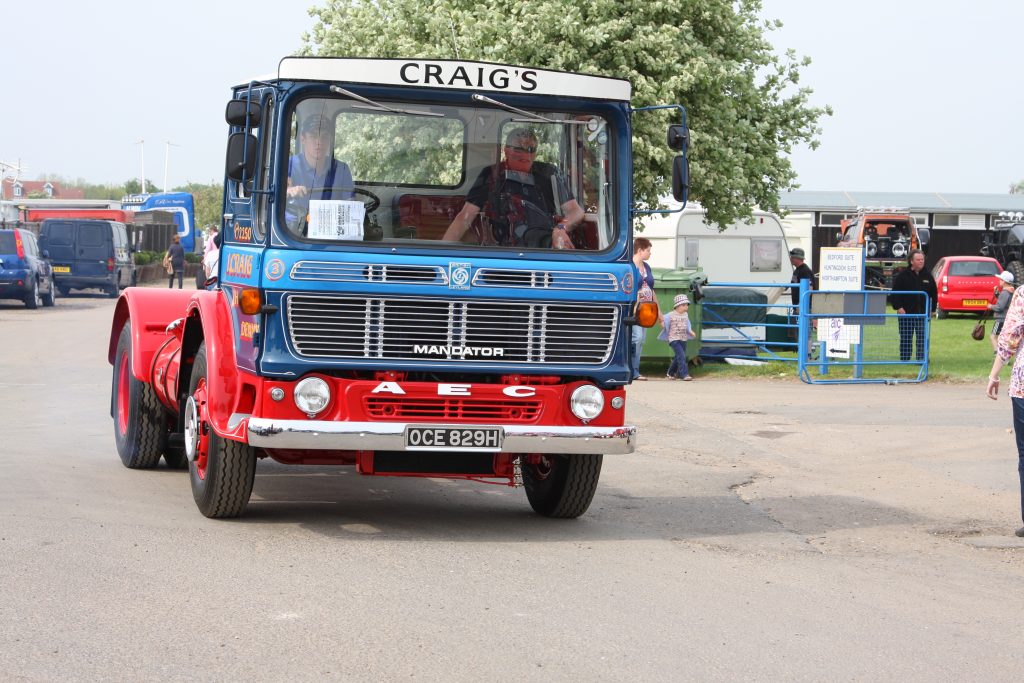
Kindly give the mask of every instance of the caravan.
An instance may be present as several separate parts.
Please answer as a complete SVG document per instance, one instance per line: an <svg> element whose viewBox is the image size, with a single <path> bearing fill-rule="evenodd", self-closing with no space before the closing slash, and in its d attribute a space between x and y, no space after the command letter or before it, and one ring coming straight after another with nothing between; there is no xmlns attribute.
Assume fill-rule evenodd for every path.
<svg viewBox="0 0 1024 683"><path fill-rule="evenodd" d="M779 218L772 213L754 210L751 222L736 221L724 227L706 221L702 206L691 203L680 213L651 216L645 219L642 234L652 242L651 266L672 269L701 269L709 286L705 291L702 340L705 344L710 341L764 341L766 337L766 314L787 316L790 301L787 287L754 287L745 285L789 285L794 271L788 255L791 246ZM724 320L729 324L716 324L715 319Z"/></svg>

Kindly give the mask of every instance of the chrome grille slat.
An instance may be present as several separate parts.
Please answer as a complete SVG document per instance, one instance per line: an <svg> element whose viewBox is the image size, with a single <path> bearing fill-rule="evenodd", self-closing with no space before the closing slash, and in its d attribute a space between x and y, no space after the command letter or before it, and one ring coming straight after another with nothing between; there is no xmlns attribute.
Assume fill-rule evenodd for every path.
<svg viewBox="0 0 1024 683"><path fill-rule="evenodd" d="M534 303L515 301L451 301L427 299L397 299L297 293L285 296L286 325L292 343L299 357L347 359L367 358L421 361L586 364L605 363L610 355L619 319L619 308L606 305ZM502 349L502 356L483 355L491 349ZM465 356L458 351L465 348L478 350Z"/></svg>
<svg viewBox="0 0 1024 683"><path fill-rule="evenodd" d="M291 269L290 276L295 280L327 282L364 282L436 285L448 286L448 276L444 267L436 266L402 265L394 264L375 264L304 260L296 263Z"/></svg>
<svg viewBox="0 0 1024 683"><path fill-rule="evenodd" d="M471 284L477 287L493 287L589 291L602 292L617 291L619 284L617 278L611 273L559 271L540 271L494 268L480 268L475 273Z"/></svg>

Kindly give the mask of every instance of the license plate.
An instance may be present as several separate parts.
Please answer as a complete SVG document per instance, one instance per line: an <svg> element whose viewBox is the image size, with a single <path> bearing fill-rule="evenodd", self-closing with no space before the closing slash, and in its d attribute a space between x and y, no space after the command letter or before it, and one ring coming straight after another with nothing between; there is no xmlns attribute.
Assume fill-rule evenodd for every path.
<svg viewBox="0 0 1024 683"><path fill-rule="evenodd" d="M55 273L70 273L70 267L66 266L53 266L52 271Z"/></svg>
<svg viewBox="0 0 1024 683"><path fill-rule="evenodd" d="M965 299L961 301L963 306L987 306L988 301L981 299Z"/></svg>
<svg viewBox="0 0 1024 683"><path fill-rule="evenodd" d="M405 435L406 448L410 450L448 450L471 451L501 451L503 436L503 430L498 427L450 427L408 426Z"/></svg>

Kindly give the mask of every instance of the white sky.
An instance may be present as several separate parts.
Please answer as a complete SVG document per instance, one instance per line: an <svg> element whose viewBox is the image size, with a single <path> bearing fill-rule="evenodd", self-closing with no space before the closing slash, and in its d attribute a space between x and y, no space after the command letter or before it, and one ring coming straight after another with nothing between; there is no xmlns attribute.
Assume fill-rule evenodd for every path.
<svg viewBox="0 0 1024 683"><path fill-rule="evenodd" d="M122 0L52 0L45 4L5 3L0 13L0 160L25 164L29 180L47 172L94 182L120 183L139 175L143 148L147 183L163 188L166 140L180 146L170 148L168 184L221 181L226 128L222 115L232 84L274 71L280 58L296 50L313 23L306 10L313 0L248 0L241 2L178 0L158 15L148 6ZM793 159L802 189L973 192L1005 193L1010 183L1024 179L1024 138L1020 130L1024 100L1020 82L1024 67L1019 35L1024 26L1024 0L860 0L856 1L764 0L764 16L783 20L785 27L768 35L779 50L789 47L812 58L801 83L813 88L812 104L833 106L836 115L824 119L819 150L795 149Z"/></svg>

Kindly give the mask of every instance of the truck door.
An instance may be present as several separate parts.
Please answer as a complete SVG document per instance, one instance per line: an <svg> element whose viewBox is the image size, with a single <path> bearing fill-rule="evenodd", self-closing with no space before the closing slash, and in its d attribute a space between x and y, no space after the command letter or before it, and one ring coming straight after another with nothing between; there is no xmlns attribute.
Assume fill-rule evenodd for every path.
<svg viewBox="0 0 1024 683"><path fill-rule="evenodd" d="M112 239L112 232L109 224L100 222L83 222L78 224L76 251L77 262L74 274L78 276L91 276L104 277L108 273L107 260L113 258Z"/></svg>

